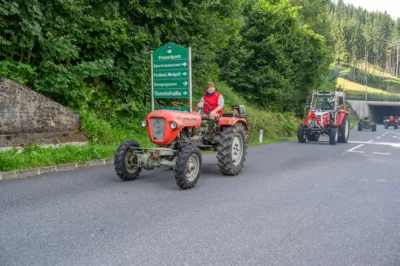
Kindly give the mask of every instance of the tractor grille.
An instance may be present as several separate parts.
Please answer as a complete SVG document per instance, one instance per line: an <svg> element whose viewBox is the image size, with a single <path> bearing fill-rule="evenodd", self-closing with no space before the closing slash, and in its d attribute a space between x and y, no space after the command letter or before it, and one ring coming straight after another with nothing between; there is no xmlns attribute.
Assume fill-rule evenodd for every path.
<svg viewBox="0 0 400 266"><path fill-rule="evenodd" d="M152 138L155 140L164 140L165 123L165 119L161 118L151 118L152 135Z"/></svg>
<svg viewBox="0 0 400 266"><path fill-rule="evenodd" d="M317 119L318 119L320 123L322 123L322 119L321 121L322 115L317 115Z"/></svg>

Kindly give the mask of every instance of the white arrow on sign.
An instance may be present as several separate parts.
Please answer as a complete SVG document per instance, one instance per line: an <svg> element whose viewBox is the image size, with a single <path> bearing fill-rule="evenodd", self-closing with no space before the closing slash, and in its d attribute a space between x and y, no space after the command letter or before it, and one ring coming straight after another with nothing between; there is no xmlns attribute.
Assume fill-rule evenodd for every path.
<svg viewBox="0 0 400 266"><path fill-rule="evenodd" d="M182 93L185 95L188 93L186 91Z"/></svg>
<svg viewBox="0 0 400 266"><path fill-rule="evenodd" d="M185 62L181 64L186 67L187 65L187 63Z"/></svg>
<svg viewBox="0 0 400 266"><path fill-rule="evenodd" d="M188 82L186 81L182 83L184 84L183 85L187 86Z"/></svg>
<svg viewBox="0 0 400 266"><path fill-rule="evenodd" d="M186 76L188 74L185 72L183 72L183 76Z"/></svg>

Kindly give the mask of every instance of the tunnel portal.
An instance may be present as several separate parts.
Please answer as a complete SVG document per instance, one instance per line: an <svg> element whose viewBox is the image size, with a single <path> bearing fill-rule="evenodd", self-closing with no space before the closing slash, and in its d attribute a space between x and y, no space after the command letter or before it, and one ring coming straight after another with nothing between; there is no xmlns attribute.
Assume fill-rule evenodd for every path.
<svg viewBox="0 0 400 266"><path fill-rule="evenodd" d="M370 118L378 124L383 124L383 119L385 116L389 116L391 115L400 117L400 103L393 103L389 104L385 102L385 103L380 102L372 103L368 103Z"/></svg>

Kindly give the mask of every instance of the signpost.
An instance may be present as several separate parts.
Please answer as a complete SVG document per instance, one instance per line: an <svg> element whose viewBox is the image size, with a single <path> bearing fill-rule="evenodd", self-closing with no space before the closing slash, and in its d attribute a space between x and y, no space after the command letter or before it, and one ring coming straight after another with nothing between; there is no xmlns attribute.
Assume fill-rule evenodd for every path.
<svg viewBox="0 0 400 266"><path fill-rule="evenodd" d="M189 98L190 106L190 112L192 109L192 79L191 75L192 71L191 66L191 47L187 48L169 42L151 53L152 99L152 110L154 110L154 102L156 98L171 98L182 99Z"/></svg>

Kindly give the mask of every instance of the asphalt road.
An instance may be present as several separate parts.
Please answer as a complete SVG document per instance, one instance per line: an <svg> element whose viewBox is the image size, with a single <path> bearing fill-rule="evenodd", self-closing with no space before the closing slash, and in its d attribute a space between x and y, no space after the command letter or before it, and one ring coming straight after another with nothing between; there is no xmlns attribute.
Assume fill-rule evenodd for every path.
<svg viewBox="0 0 400 266"><path fill-rule="evenodd" d="M228 265L400 265L400 179L399 175L400 157L400 130L388 129L379 126L377 132L364 132L350 131L350 143L332 146L324 142L300 144L294 141L250 148L244 172L237 177L225 177L220 175L215 164L215 154L205 154L202 177L195 188L187 191L180 191L175 184L172 170L157 170L143 173L140 179L132 182L120 182L111 166L107 166L70 172L44 175L23 180L0 181L0 265Z"/></svg>

